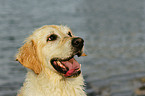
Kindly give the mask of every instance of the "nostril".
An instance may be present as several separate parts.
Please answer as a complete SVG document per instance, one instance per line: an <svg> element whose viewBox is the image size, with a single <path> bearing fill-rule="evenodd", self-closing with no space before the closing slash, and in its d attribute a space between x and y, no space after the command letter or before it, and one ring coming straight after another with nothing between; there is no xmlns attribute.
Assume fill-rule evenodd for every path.
<svg viewBox="0 0 145 96"><path fill-rule="evenodd" d="M72 45L73 47L81 49L83 46L84 40L81 38L74 38L72 41Z"/></svg>
<svg viewBox="0 0 145 96"><path fill-rule="evenodd" d="M74 43L74 45L79 45L80 43L80 41L76 40Z"/></svg>

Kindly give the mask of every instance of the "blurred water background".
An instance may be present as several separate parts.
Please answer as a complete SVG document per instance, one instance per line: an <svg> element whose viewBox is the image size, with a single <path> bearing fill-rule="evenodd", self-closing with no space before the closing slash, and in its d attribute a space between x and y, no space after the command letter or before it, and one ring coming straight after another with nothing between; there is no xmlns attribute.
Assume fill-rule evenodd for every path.
<svg viewBox="0 0 145 96"><path fill-rule="evenodd" d="M38 28L44 25L56 24L60 24L69 26L72 30L74 34L83 37L85 41L85 51L88 56L78 59L82 66L83 74L87 85L86 90L89 96L136 96L135 90L143 85L145 81L141 80L145 77L145 0L0 0L0 96L15 96L22 83L24 80L26 72L26 69L16 62L14 57L16 53L18 48L23 45L23 40L27 37L32 33L34 29Z"/></svg>

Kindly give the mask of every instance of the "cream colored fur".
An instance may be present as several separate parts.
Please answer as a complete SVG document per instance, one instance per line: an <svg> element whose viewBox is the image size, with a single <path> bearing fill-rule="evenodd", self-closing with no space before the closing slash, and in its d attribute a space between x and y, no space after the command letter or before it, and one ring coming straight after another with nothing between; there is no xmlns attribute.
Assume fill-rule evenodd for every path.
<svg viewBox="0 0 145 96"><path fill-rule="evenodd" d="M65 26L50 25L46 25L36 30L25 42L26 42L19 50L19 51L16 56L17 60L24 66L27 68L28 68L28 70L25 81L22 88L19 90L18 95L19 96L86 96L85 92L84 91L84 85L83 80L84 82L82 75L80 75L77 77L71 78L67 78L63 76L54 69L50 63L50 61L53 57L66 58L72 53L71 46L71 39L75 37L73 34L73 37L69 37L67 33L72 31L67 27ZM56 34L60 37L58 40L50 42L46 42L47 37L52 34Z"/></svg>

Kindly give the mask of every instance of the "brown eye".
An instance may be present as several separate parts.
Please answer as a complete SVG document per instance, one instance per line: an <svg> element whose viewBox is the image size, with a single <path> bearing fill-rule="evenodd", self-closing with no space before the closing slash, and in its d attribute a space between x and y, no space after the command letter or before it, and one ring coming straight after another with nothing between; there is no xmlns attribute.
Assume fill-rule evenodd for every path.
<svg viewBox="0 0 145 96"><path fill-rule="evenodd" d="M57 39L57 35L54 34L50 35L47 39L47 41L53 41Z"/></svg>
<svg viewBox="0 0 145 96"><path fill-rule="evenodd" d="M68 32L68 34L71 38L72 36L71 32Z"/></svg>

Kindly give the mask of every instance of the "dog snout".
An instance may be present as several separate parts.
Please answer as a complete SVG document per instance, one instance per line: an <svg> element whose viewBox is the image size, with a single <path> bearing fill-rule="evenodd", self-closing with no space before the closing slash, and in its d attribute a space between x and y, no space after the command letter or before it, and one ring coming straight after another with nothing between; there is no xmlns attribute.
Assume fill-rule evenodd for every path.
<svg viewBox="0 0 145 96"><path fill-rule="evenodd" d="M72 41L72 46L77 49L81 50L84 44L84 40L82 38L78 37L77 38L73 38Z"/></svg>

